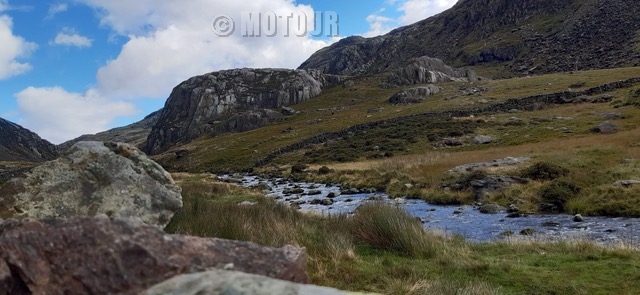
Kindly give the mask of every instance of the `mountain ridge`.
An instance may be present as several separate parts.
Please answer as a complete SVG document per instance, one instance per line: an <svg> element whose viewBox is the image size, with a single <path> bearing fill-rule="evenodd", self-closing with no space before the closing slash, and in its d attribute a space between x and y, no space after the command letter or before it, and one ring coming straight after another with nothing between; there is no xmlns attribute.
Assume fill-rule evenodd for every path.
<svg viewBox="0 0 640 295"><path fill-rule="evenodd" d="M446 63L457 67L499 64L511 75L523 75L640 65L640 1L610 0L460 0L456 5L440 14L407 26L396 29L385 35L371 38L349 37L317 52L300 65L299 69L317 69L325 73L341 75L356 75L381 73L398 67L406 60L423 56L428 56L441 59Z"/></svg>
<svg viewBox="0 0 640 295"><path fill-rule="evenodd" d="M4 119L0 117L0 161L33 162L43 162L57 158L58 154L56 147L51 143L41 138L35 133L17 124Z"/></svg>

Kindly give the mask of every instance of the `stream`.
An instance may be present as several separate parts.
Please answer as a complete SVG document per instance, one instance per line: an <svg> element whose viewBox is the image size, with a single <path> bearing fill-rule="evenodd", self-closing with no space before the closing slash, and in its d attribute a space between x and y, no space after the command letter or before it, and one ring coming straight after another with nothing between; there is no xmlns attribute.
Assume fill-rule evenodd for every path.
<svg viewBox="0 0 640 295"><path fill-rule="evenodd" d="M342 188L338 185L330 185L301 182L292 182L281 179L264 179L257 176L243 176L239 177L221 176L220 180L236 182L246 187L262 186L266 189L267 196L296 207L303 212L312 212L326 215L330 214L353 213L358 206L366 202L377 201L386 201L401 207L422 221L425 228L443 232L449 235L459 235L472 242L489 242L504 238L504 232L519 236L523 229L533 229L536 236L553 240L570 239L584 239L603 244L614 244L622 242L629 246L640 248L640 218L584 217L584 222L574 222L572 215L561 214L533 215L517 218L507 218L507 213L491 214L482 214L475 206L449 206L433 205L421 200L390 199L386 194L373 192L359 192L352 194L340 194ZM332 192L336 197L328 198Z"/></svg>

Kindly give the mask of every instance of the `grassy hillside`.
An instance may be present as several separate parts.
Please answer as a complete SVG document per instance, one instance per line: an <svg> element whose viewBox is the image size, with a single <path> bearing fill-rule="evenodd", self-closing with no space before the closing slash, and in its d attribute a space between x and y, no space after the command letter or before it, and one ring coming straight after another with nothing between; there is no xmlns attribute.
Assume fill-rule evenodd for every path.
<svg viewBox="0 0 640 295"><path fill-rule="evenodd" d="M253 171L287 173L292 164L310 164L313 171L327 165L334 173L320 175L312 173L301 176L318 181L337 181L355 186L375 187L396 196L412 196L433 202L462 203L472 201L468 192L443 193L439 186L451 176L444 173L457 165L510 157L533 157L533 161L511 170L489 172L519 176L534 163L541 162L562 165L568 172L562 178L580 188L580 193L567 202L566 211L585 214L640 216L640 203L635 196L637 189L612 188L612 182L640 178L640 165L637 161L640 149L635 140L640 133L640 109L634 106L639 95L640 84L595 95L591 98L610 98L608 103L579 103L542 105L529 111L484 112L470 117L410 117L417 114L481 108L502 103L509 99L567 91L579 91L612 82L640 76L640 67L556 74L503 80L483 80L472 83L457 82L441 84L442 92L419 104L393 105L386 100L401 89L380 89L377 77L356 79L353 88L334 87L318 98L294 106L300 113L258 130L199 139L185 146L178 147L156 158L169 170L195 172L231 172L251 169L268 154L275 150L327 132L339 131L354 125L396 118L400 119L298 149L280 156ZM541 190L554 184L548 179L513 188L509 196L501 195L491 196L490 200L507 205L517 198L523 207L534 213L538 204L542 201ZM607 119L612 112L618 117L611 121L619 127L619 133L607 135L592 132L591 128ZM446 138L457 138L467 144L457 147L444 147L437 144ZM495 138L492 143L484 145L470 144L475 135L487 135ZM177 159L174 152L181 149L190 150L184 157ZM615 198L616 204L596 205ZM412 184L408 190L405 184Z"/></svg>

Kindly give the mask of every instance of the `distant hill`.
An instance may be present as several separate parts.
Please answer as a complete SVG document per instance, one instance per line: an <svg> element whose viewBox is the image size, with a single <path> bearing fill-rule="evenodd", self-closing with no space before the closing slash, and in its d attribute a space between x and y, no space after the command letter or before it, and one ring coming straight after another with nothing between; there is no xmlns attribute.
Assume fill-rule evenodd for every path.
<svg viewBox="0 0 640 295"><path fill-rule="evenodd" d="M1 118L0 119L0 161L31 162L41 162L55 159L58 155L55 145L41 138L36 134L24 128L19 125Z"/></svg>
<svg viewBox="0 0 640 295"><path fill-rule="evenodd" d="M499 66L506 75L540 74L580 70L623 67L640 65L640 1L618 0L460 0L454 7L438 15L408 26L397 29L383 36L372 38L354 37L346 38L327 48L321 49L301 65L299 69L318 69L328 74L365 76L392 70L413 58L427 56L440 59L453 66Z"/></svg>
<svg viewBox="0 0 640 295"><path fill-rule="evenodd" d="M58 149L62 151L66 150L78 141L108 141L129 143L140 148L144 147L147 138L153 127L157 122L161 112L161 109L148 115L142 120L126 126L112 129L92 135L83 135L77 138L68 141L58 145Z"/></svg>

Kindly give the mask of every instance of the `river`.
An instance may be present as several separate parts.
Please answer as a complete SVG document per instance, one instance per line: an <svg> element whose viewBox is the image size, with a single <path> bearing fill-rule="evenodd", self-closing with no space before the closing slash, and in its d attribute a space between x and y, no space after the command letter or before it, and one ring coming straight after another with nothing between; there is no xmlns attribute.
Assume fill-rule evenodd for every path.
<svg viewBox="0 0 640 295"><path fill-rule="evenodd" d="M353 213L357 207L365 202L378 201L385 201L401 207L422 221L425 228L436 230L451 235L459 235L472 242L489 242L504 238L507 232L519 237L522 230L529 229L534 231L536 237L554 240L565 239L583 239L604 244L615 244L623 242L629 246L640 248L640 218L584 217L584 222L573 222L573 216L564 214L533 215L517 218L506 218L507 213L491 214L483 214L474 206L447 206L433 205L421 200L391 199L383 193L374 193L340 194L341 186L300 182L294 182L282 179L263 179L257 176L246 176L233 178L229 176L221 176L222 180L233 180L247 187L262 186L267 188L267 196L297 207L300 211L330 214ZM330 199L326 197L333 192L336 196ZM297 190L296 194L291 192Z"/></svg>

